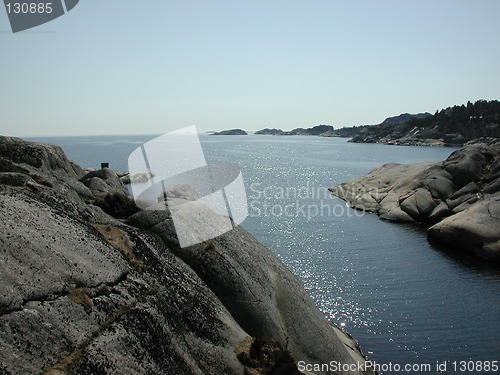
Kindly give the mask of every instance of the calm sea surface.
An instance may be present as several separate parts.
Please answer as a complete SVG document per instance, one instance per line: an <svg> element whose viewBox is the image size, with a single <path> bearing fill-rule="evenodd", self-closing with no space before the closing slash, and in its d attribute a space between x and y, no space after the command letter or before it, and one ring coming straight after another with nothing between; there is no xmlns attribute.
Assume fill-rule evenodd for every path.
<svg viewBox="0 0 500 375"><path fill-rule="evenodd" d="M452 148L403 147L374 144L352 144L343 139L300 136L281 137L271 136L211 136L200 134L207 162L233 162L239 164L243 174L249 203L249 216L242 225L280 258L300 280L327 318L341 326L355 337L370 360L382 365L431 364L432 372L414 371L408 373L485 374L469 366L469 371L455 371L453 361L498 361L500 350L500 270L485 262L432 245L427 241L424 228L381 221L375 216L350 209L340 200L329 195L326 188L363 175L386 162L410 163L443 160L452 152ZM60 145L70 158L84 167L99 167L101 162L109 162L112 169L126 171L128 154L153 136L144 136L113 136L44 138L30 139ZM436 363L447 361L446 371L436 371ZM399 373L385 370L384 374Z"/></svg>

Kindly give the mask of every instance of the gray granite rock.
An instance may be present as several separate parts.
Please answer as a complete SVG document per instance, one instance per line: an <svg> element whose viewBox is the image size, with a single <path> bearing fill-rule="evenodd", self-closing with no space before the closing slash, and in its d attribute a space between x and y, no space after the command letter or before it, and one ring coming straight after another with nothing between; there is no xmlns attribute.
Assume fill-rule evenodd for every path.
<svg viewBox="0 0 500 375"><path fill-rule="evenodd" d="M394 164L386 164L363 177L343 183L330 189L333 194L346 201L354 208L376 213L383 219L402 222L438 223L429 229L429 235L445 243L474 252L478 255L490 259L497 259L494 254L497 249L495 244L500 238L500 227L493 216L488 216L497 205L497 200L500 196L500 147L477 144L462 147L454 152L444 162L406 165ZM481 251L482 246L487 250Z"/></svg>
<svg viewBox="0 0 500 375"><path fill-rule="evenodd" d="M141 183L146 182L155 177L155 175L151 173L147 172L141 172L132 174L127 173L123 173L117 174L123 184L126 185L133 183Z"/></svg>
<svg viewBox="0 0 500 375"><path fill-rule="evenodd" d="M31 142L27 142L19 138L0 136L0 157L22 166L27 169L57 177L66 178L78 178L83 174L83 170L79 166L68 159L61 148L58 146L40 143Z"/></svg>
<svg viewBox="0 0 500 375"><path fill-rule="evenodd" d="M278 259L242 228L238 227L216 238L185 248L180 248L175 240L175 228L165 211L145 210L130 217L127 222L142 228L148 227L162 238L175 254L194 270L221 302L235 320L249 335L271 341L276 341L287 347L297 361L302 360L308 363L323 363L333 356L343 363L354 363L362 358L355 346L353 350L343 343L347 337L339 329L325 320L299 282Z"/></svg>
<svg viewBox="0 0 500 375"><path fill-rule="evenodd" d="M84 175L84 171L79 166L68 159L61 148L57 146L40 143L27 142L19 138L8 137L0 136L0 172L11 172L24 174L31 177L38 184L49 186L62 193L67 195L76 205L81 204L83 199L93 199L94 197L90 190L82 183L77 179Z"/></svg>
<svg viewBox="0 0 500 375"><path fill-rule="evenodd" d="M129 192L122 181L120 179L117 174L108 168L102 168L102 169L90 171L80 178L80 181L86 186L87 186L95 197L104 197L109 194L118 193L128 196Z"/></svg>
<svg viewBox="0 0 500 375"><path fill-rule="evenodd" d="M500 196L497 195L488 199L481 200L456 214L448 217L430 227L428 231L429 236L451 246L473 251L477 255L488 260L500 261Z"/></svg>

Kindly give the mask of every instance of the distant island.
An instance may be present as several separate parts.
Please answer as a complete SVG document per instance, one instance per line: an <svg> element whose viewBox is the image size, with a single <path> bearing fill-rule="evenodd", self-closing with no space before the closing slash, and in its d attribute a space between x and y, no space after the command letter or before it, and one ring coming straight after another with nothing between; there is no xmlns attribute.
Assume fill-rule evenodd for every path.
<svg viewBox="0 0 500 375"><path fill-rule="evenodd" d="M209 135L247 135L249 134L245 131L241 129L231 129L229 130L225 130L218 132L213 132Z"/></svg>
<svg viewBox="0 0 500 375"><path fill-rule="evenodd" d="M496 100L488 101L480 100L473 103L469 102L465 105L449 107L438 111L433 115L429 113L423 113L414 115L406 114L388 118L379 125L368 125L338 129L335 134L342 137L351 137L353 143L381 143L393 145L427 145L432 146L461 145L479 138L500 138L500 102Z"/></svg>
<svg viewBox="0 0 500 375"><path fill-rule="evenodd" d="M280 129L272 129L266 128L255 132L254 134L259 135L308 135L327 136L325 137L332 136L336 136L334 132L334 128L330 125L318 125L313 127L305 129L306 128L297 128L290 131L284 131Z"/></svg>

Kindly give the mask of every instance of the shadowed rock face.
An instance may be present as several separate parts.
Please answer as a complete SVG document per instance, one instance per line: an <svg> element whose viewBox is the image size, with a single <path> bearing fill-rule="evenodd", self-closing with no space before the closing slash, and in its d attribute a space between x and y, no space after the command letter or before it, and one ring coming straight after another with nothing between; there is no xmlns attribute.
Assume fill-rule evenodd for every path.
<svg viewBox="0 0 500 375"><path fill-rule="evenodd" d="M478 256L488 259L500 260L500 171L500 146L470 145L454 152L444 162L407 165L393 164L386 164L363 177L341 184L330 189L333 194L345 200L354 208L376 213L383 219L404 222L422 222L435 224L428 229L429 236L449 245L475 252Z"/></svg>
<svg viewBox="0 0 500 375"><path fill-rule="evenodd" d="M277 258L240 227L215 239L183 249L179 248L169 210L146 210L135 213L124 222L115 219L90 203L95 197L94 192L79 181L85 174L54 147L0 138L0 249L0 374L253 374L299 374L295 365L300 359L309 363L328 363L333 360L346 364L364 360L354 340L329 323L315 306L298 281ZM108 169L86 177L112 181L116 188L121 187ZM33 159L15 151L14 142L26 153L40 152L41 158ZM57 169L53 174L50 165Z"/></svg>

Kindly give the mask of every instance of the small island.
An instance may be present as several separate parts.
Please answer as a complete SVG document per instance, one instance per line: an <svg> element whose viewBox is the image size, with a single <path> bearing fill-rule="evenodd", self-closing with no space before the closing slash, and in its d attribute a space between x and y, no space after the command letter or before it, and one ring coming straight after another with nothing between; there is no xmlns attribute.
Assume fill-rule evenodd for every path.
<svg viewBox="0 0 500 375"><path fill-rule="evenodd" d="M241 129L232 129L228 130L224 130L219 132L214 132L211 134L209 135L247 135L249 134L245 131Z"/></svg>
<svg viewBox="0 0 500 375"><path fill-rule="evenodd" d="M253 134L260 135L311 135L331 137L332 136L336 136L333 126L329 125L319 125L309 128L296 128L290 131L284 131L280 129L268 129L270 128L261 129Z"/></svg>

